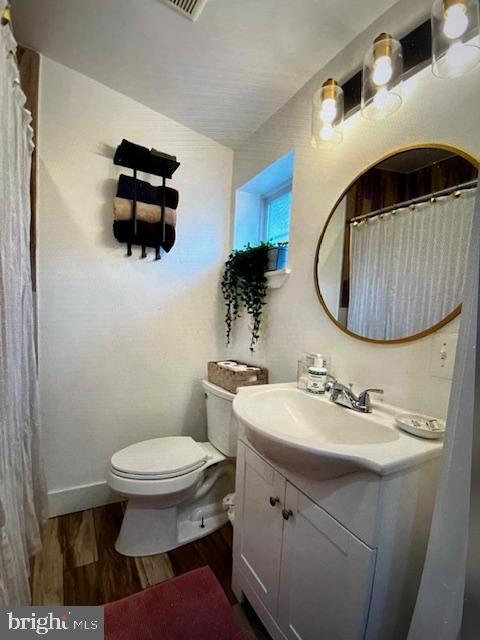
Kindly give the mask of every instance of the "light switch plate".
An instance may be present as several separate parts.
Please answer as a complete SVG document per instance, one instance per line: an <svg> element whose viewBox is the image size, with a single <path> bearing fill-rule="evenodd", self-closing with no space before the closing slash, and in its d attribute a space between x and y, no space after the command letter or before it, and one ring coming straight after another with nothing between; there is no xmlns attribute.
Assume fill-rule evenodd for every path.
<svg viewBox="0 0 480 640"><path fill-rule="evenodd" d="M437 333L432 340L432 345L430 369L431 376L452 380L453 376L454 365L458 334L450 333Z"/></svg>

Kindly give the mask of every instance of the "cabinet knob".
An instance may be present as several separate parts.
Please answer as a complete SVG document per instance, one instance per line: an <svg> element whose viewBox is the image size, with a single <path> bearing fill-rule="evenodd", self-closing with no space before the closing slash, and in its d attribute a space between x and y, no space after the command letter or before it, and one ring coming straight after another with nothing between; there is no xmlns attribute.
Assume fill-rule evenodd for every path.
<svg viewBox="0 0 480 640"><path fill-rule="evenodd" d="M292 510L282 509L282 515L285 520L289 520L290 517L294 515L293 514Z"/></svg>
<svg viewBox="0 0 480 640"><path fill-rule="evenodd" d="M279 497L276 497L270 496L269 501L271 506L274 507L280 502L280 501Z"/></svg>

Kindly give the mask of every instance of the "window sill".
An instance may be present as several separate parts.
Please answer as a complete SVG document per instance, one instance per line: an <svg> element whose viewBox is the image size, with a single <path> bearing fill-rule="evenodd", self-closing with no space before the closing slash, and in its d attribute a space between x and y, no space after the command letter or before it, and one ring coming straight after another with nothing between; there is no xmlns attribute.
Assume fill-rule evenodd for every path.
<svg viewBox="0 0 480 640"><path fill-rule="evenodd" d="M268 288L276 289L282 287L287 280L291 272L291 270L287 268L287 269L278 270L266 272L265 275L267 279L267 284Z"/></svg>

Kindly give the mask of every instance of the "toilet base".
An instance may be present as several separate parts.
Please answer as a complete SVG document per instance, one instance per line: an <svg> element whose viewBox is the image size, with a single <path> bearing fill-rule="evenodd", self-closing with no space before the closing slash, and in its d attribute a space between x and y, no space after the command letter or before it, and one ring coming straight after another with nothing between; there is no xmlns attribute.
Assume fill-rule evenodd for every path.
<svg viewBox="0 0 480 640"><path fill-rule="evenodd" d="M135 557L153 555L166 552L207 535L218 529L228 522L228 516L222 505L223 496L234 490L235 467L229 462L211 468L206 471L204 480L193 496L184 503L172 507L162 508L154 497L131 497L128 501L120 532L115 545L116 550L123 555Z"/></svg>
<svg viewBox="0 0 480 640"><path fill-rule="evenodd" d="M225 525L228 521L228 517L225 511L204 518L202 528L200 519L195 522L188 519L182 521L177 519L178 509L174 508L157 510L153 508L146 508L142 514L137 506L133 506L134 518L134 534L129 526L128 507L124 519L120 533L115 544L115 548L120 554L132 557L153 555L167 552L190 542L206 536Z"/></svg>

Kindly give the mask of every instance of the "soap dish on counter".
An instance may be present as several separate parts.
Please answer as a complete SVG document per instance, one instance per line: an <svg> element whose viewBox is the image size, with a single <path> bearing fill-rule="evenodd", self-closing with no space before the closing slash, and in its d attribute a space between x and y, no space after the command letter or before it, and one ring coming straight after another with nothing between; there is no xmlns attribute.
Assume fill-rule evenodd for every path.
<svg viewBox="0 0 480 640"><path fill-rule="evenodd" d="M429 439L438 439L444 436L446 426L445 421L428 416L417 414L400 414L395 417L395 420L398 427L418 437Z"/></svg>

